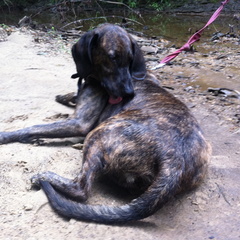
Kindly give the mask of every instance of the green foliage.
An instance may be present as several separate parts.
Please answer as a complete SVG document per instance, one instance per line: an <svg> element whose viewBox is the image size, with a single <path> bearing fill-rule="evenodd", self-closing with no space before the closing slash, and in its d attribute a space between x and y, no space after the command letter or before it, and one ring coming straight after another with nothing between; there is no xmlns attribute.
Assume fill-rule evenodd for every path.
<svg viewBox="0 0 240 240"><path fill-rule="evenodd" d="M160 11L165 10L163 9L169 8L174 6L175 3L176 5L176 1L170 0L162 0L158 1L154 0L155 1L151 0L148 0L147 3L147 5L155 10Z"/></svg>
<svg viewBox="0 0 240 240"><path fill-rule="evenodd" d="M150 5L148 6L154 9L159 11L160 9L161 11L161 7L159 3L155 2L147 4Z"/></svg>
<svg viewBox="0 0 240 240"><path fill-rule="evenodd" d="M0 5L6 4L4 5L10 5L11 3L11 1L9 0L3 0L2 4L1 2Z"/></svg>
<svg viewBox="0 0 240 240"><path fill-rule="evenodd" d="M0 24L0 27L4 29L8 29L10 27L8 25L4 24Z"/></svg>
<svg viewBox="0 0 240 240"><path fill-rule="evenodd" d="M10 6L17 7L23 7L28 6L34 3L35 2L37 1L31 0L2 0L4 1L0 1L0 7L8 6L9 8Z"/></svg>
<svg viewBox="0 0 240 240"><path fill-rule="evenodd" d="M128 0L127 5L132 8L136 8L138 4L137 5L137 0Z"/></svg>
<svg viewBox="0 0 240 240"><path fill-rule="evenodd" d="M61 1L58 0L49 0L48 2L51 4L56 4Z"/></svg>
<svg viewBox="0 0 240 240"><path fill-rule="evenodd" d="M116 0L112 2L121 2L127 5L131 8L134 8L142 6L150 7L154 9L155 10L164 10L165 8L169 8L173 7L177 5L179 6L189 2L194 2L190 0L177 0L179 1L173 0ZM52 5L62 2L64 2L64 0L17 0L3 0L1 1L0 2L0 7L8 6L23 7L30 6L34 4L41 4L42 6L51 4ZM96 4L97 2L101 4L103 3L97 0L96 0L91 2L93 3L91 4ZM217 2L221 0L219 0L209 0L209 2ZM114 4L108 4L104 5L107 6L114 7ZM202 0L195 0L196 4ZM65 2L69 1L71 0L65 0Z"/></svg>

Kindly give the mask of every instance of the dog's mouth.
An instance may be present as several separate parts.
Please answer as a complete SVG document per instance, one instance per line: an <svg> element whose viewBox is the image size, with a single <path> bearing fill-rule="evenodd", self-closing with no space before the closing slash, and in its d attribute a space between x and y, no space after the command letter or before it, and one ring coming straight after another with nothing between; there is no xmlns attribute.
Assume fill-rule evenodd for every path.
<svg viewBox="0 0 240 240"><path fill-rule="evenodd" d="M108 102L113 105L120 103L123 99L122 97L118 97L112 96L110 94Z"/></svg>

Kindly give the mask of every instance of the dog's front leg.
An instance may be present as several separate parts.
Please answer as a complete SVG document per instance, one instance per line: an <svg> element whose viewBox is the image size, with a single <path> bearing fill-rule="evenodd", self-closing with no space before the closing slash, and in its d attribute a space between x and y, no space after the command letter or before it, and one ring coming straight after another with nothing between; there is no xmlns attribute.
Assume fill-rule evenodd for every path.
<svg viewBox="0 0 240 240"><path fill-rule="evenodd" d="M85 84L80 92L77 102L77 104L73 118L49 124L37 125L29 127L15 131L9 132L0 132L0 144L5 144L13 142L20 142L25 143L30 142L37 139L44 138L61 138L81 136L83 137L87 135L95 126L102 112L106 105L108 97L105 92L98 87L87 84Z"/></svg>
<svg viewBox="0 0 240 240"><path fill-rule="evenodd" d="M13 142L16 142L27 143L37 139L44 138L61 138L70 137L81 136L85 136L88 130L89 129L82 129L79 125L79 120L77 119L70 119L65 121L61 121L49 124L37 125L30 127L11 132L1 132L0 135L0 144L5 144Z"/></svg>

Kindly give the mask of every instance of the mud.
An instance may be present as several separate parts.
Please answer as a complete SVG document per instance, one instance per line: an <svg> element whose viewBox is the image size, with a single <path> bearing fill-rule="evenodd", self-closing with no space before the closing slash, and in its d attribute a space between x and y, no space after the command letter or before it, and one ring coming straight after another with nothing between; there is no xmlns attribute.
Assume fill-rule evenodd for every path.
<svg viewBox="0 0 240 240"><path fill-rule="evenodd" d="M31 189L29 178L38 172L49 170L70 178L75 176L81 165L81 151L75 149L71 146L78 142L78 138L46 140L33 144L21 144L17 143L0 146L0 213L1 217L0 234L0 239L130 239L134 240L157 239L190 239L201 240L205 239L232 240L240 239L240 128L240 113L238 96L235 91L233 96L218 95L207 92L207 87L226 87L240 92L240 71L239 44L236 39L222 39L213 44L209 42L201 45L198 52L181 54L173 63L154 72L169 90L187 104L197 118L213 148L213 152L207 178L201 186L194 191L174 199L152 216L139 222L118 226L109 226L64 219L60 217L52 211L42 190ZM0 131L9 131L36 124L59 120L72 113L73 109L62 106L54 101L56 95L76 91L77 81L70 79L71 74L75 73L75 67L70 55L70 48L73 41L64 42L60 39L53 39L34 31L15 29L4 41L0 42L0 64L1 68L0 103ZM94 204L120 204L130 200L125 193L103 183L98 183L89 201ZM149 58L161 59L173 49L160 48L159 54L145 56ZM156 61L148 61L148 65L154 65Z"/></svg>

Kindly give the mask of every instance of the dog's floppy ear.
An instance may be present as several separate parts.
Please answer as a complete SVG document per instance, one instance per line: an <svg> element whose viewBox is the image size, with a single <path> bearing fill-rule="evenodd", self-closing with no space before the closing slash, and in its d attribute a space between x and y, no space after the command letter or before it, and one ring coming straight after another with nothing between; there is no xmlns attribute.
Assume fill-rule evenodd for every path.
<svg viewBox="0 0 240 240"><path fill-rule="evenodd" d="M77 70L77 74L73 74L71 78L75 78L79 77L80 80L84 79L82 78L87 78L92 72L92 48L94 43L96 43L96 39L98 38L98 34L97 33L96 35L94 31L89 31L82 36L78 42L73 45L72 50L72 54Z"/></svg>
<svg viewBox="0 0 240 240"><path fill-rule="evenodd" d="M133 59L130 67L130 71L133 78L137 80L142 80L145 78L146 74L146 69L145 60L143 56L142 52L140 48L135 40L131 38L132 43Z"/></svg>

